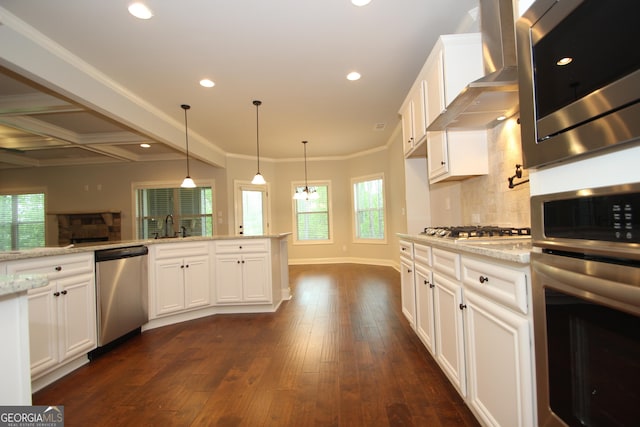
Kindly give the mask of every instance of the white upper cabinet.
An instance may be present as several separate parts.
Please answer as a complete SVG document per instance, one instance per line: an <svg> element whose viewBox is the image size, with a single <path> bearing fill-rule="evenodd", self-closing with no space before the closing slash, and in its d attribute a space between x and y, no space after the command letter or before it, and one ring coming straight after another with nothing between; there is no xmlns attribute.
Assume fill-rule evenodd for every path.
<svg viewBox="0 0 640 427"><path fill-rule="evenodd" d="M444 111L447 107L469 83L483 76L482 49L481 37L479 33L468 33L464 34L444 35L440 36L426 62L424 69L424 75L427 82L427 106L428 114L427 127L437 116Z"/></svg>

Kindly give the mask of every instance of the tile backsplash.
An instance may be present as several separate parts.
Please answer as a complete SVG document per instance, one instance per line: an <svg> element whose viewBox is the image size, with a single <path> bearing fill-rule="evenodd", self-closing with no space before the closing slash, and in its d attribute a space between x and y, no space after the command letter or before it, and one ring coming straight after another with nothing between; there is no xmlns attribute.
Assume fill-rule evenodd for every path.
<svg viewBox="0 0 640 427"><path fill-rule="evenodd" d="M515 117L488 131L489 151L489 174L460 182L461 214L462 224L476 224L521 227L530 226L531 221L529 200L530 194L529 183L518 185L511 190L508 186L508 178L515 174L515 164L522 164L522 156L520 130ZM514 185L528 179L528 172L524 169L522 179L514 179Z"/></svg>

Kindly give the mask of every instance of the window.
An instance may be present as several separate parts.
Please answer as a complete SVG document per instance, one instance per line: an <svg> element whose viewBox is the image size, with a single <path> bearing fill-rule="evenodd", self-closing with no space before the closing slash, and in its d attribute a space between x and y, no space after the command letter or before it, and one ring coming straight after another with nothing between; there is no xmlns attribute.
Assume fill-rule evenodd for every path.
<svg viewBox="0 0 640 427"><path fill-rule="evenodd" d="M385 240L385 221L384 198L384 183L383 174L352 179L354 216L354 236L356 241L376 242L383 243Z"/></svg>
<svg viewBox="0 0 640 427"><path fill-rule="evenodd" d="M156 232L159 237L172 236L176 233L180 233L183 226L187 236L213 236L213 220L212 187L198 187L196 188L138 188L136 192L136 221L138 238L142 239L155 238Z"/></svg>
<svg viewBox="0 0 640 427"><path fill-rule="evenodd" d="M315 183L314 187L319 197L315 199L293 199L293 205L295 232L295 243L332 243L330 199L329 200L330 188L329 182ZM304 185L294 183L292 190L292 194L303 189Z"/></svg>
<svg viewBox="0 0 640 427"><path fill-rule="evenodd" d="M45 246L45 197L44 193L34 193L32 194L22 194L0 195L0 240L0 251L19 250Z"/></svg>

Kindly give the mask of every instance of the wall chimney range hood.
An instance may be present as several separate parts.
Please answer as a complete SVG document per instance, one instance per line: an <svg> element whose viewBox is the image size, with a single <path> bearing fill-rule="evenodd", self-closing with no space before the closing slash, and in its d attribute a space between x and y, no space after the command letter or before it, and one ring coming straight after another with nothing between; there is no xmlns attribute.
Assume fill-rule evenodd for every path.
<svg viewBox="0 0 640 427"><path fill-rule="evenodd" d="M428 127L426 131L441 131L449 129L490 129L499 123L498 117L508 118L518 112L518 76L515 40L515 20L513 0L479 0L480 23L482 42L484 68L485 76L469 84Z"/></svg>

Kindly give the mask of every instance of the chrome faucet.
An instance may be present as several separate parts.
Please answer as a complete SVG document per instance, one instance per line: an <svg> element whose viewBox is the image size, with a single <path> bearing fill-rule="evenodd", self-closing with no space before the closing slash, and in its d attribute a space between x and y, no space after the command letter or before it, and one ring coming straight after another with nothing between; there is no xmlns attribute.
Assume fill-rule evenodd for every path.
<svg viewBox="0 0 640 427"><path fill-rule="evenodd" d="M171 221L171 230L173 233L173 229L174 221L173 216L170 214L168 214L165 218L165 237L172 237L169 233L169 218Z"/></svg>

